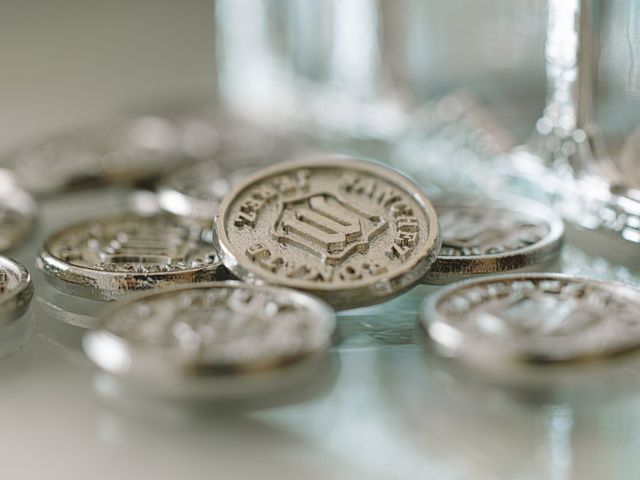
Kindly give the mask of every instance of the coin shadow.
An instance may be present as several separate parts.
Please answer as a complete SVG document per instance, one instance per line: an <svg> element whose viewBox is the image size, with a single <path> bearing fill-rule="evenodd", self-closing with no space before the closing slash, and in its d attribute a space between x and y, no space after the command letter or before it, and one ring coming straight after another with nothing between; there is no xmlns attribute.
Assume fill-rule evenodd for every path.
<svg viewBox="0 0 640 480"><path fill-rule="evenodd" d="M385 401L394 420L407 434L414 446L436 461L445 462L463 478L483 479L524 477L537 478L573 478L573 472L582 472L574 478L592 479L609 478L617 454L610 444L629 442L625 433L616 437L607 426L612 417L630 423L625 427L640 432L640 418L634 412L640 399L640 358L633 355L611 364L555 372L548 383L539 378L531 383L487 377L477 370L450 359L444 359L426 343L423 351L415 350L413 355L400 355L392 350L381 355L378 371ZM628 466L633 460L627 457ZM610 456L610 462L602 461Z"/></svg>

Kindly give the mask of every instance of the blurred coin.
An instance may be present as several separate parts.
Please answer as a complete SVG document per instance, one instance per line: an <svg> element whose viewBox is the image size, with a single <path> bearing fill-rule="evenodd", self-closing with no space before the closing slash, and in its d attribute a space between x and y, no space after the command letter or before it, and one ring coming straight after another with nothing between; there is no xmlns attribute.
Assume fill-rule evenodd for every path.
<svg viewBox="0 0 640 480"><path fill-rule="evenodd" d="M295 152L300 152L307 147L283 135L237 126L225 132L223 150L216 155L207 160L185 166L162 177L157 186L159 207L167 212L199 221L210 228L218 207L224 195L243 179L261 167L291 158Z"/></svg>
<svg viewBox="0 0 640 480"><path fill-rule="evenodd" d="M44 271L48 280L59 289L67 293L102 300L111 300L133 291L199 281L208 281L225 278L226 272L212 248L201 239L201 227L182 219L164 214L147 217L131 213L122 214L87 220L62 229L47 238L38 259L38 267Z"/></svg>
<svg viewBox="0 0 640 480"><path fill-rule="evenodd" d="M102 313L98 330L87 333L83 343L86 355L103 370L150 386L176 388L176 394L220 387L223 395L281 386L279 372L293 370L327 352L335 324L335 316L330 307L318 299L296 291L281 288L252 286L237 282L215 283L183 286L137 296L116 305ZM248 383L238 383L238 378L244 378Z"/></svg>
<svg viewBox="0 0 640 480"><path fill-rule="evenodd" d="M626 285L568 275L548 273L526 273L493 276L459 282L448 286L426 301L421 308L422 323L443 355L461 358L471 364L497 369L505 369L511 365L573 361L610 356L634 349L640 345L640 291Z"/></svg>
<svg viewBox="0 0 640 480"><path fill-rule="evenodd" d="M35 222L37 208L35 203L29 194L13 185L12 178L9 172L0 169L0 252L17 246L22 243L31 232L34 226Z"/></svg>
<svg viewBox="0 0 640 480"><path fill-rule="evenodd" d="M544 270L559 259L565 227L560 217L549 207L537 202L517 197L506 197L501 200L472 198L454 194L436 196L432 201L438 217L442 239L442 247L435 262L424 278L424 283L439 284L447 283L470 276L522 270Z"/></svg>
<svg viewBox="0 0 640 480"><path fill-rule="evenodd" d="M257 169L258 165L262 166L267 162L254 159L253 163L249 162L245 163L240 162L235 165L230 160L225 164L214 160L204 161L186 166L163 177L157 186L159 207L169 213L190 218L210 226L223 196L238 182Z"/></svg>
<svg viewBox="0 0 640 480"><path fill-rule="evenodd" d="M27 310L33 295L33 288L30 275L22 265L6 257L0 256L0 326L5 325L21 317Z"/></svg>
<svg viewBox="0 0 640 480"><path fill-rule="evenodd" d="M428 200L417 186L405 177L386 167L347 157L325 155L292 162L281 163L261 170L240 184L224 198L216 216L214 241L222 261L236 276L253 283L266 282L307 291L323 298L338 310L374 304L396 296L414 286L424 275L437 254L440 244L436 214Z"/></svg>
<svg viewBox="0 0 640 480"><path fill-rule="evenodd" d="M62 133L26 146L11 154L9 160L14 171L18 185L34 194L48 194L97 183L112 182L132 182L154 177L180 164L186 157L182 147L181 129L168 118L148 115L115 121L76 131Z"/></svg>

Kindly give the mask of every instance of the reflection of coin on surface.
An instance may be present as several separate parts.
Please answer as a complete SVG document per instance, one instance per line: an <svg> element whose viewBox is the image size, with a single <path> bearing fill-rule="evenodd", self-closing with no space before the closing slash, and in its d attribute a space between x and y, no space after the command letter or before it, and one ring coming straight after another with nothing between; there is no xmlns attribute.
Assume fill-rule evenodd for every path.
<svg viewBox="0 0 640 480"><path fill-rule="evenodd" d="M134 214L121 214L88 220L65 228L53 234L46 240L38 259L38 266L45 272L47 280L64 292L101 300L111 300L135 291L198 281L210 281L226 278L226 270L220 263L213 249L201 237L202 230L200 226L176 217L162 214L148 217Z"/></svg>
<svg viewBox="0 0 640 480"><path fill-rule="evenodd" d="M335 317L328 305L303 293L281 288L251 286L235 282L203 284L172 288L137 296L119 303L104 312L98 330L87 333L84 342L86 354L103 370L129 383L132 387L174 397L184 396L229 398L275 392L306 377L309 368L326 355L335 325Z"/></svg>
<svg viewBox="0 0 640 480"><path fill-rule="evenodd" d="M279 164L263 169L244 181L225 197L216 217L216 246L222 262L237 276L247 281L257 283L264 282L300 289L319 296L339 309L375 304L396 296L414 286L426 272L439 248L438 226L434 210L419 188L409 180L391 169L367 162L339 156L320 156L304 160Z"/></svg>
<svg viewBox="0 0 640 480"><path fill-rule="evenodd" d="M515 365L566 362L613 356L633 350L640 346L640 322L637 314L640 308L640 291L625 285L560 274L522 274L499 275L460 282L445 288L428 300L422 307L422 321L431 338L441 352L448 356L459 358L474 365L507 370Z"/></svg>
<svg viewBox="0 0 640 480"><path fill-rule="evenodd" d="M517 197L510 197L500 200L467 198L453 194L439 196L432 200L438 216L443 244L438 257L423 280L427 283L447 283L470 276L519 271L527 271L548 269L553 263L558 261L561 250L564 228L562 220L551 208L537 202Z"/></svg>

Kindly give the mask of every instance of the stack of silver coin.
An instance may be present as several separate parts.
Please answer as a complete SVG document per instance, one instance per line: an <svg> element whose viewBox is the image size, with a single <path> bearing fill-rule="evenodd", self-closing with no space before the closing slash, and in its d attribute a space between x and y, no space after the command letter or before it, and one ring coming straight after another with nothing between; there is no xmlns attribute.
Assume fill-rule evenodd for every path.
<svg viewBox="0 0 640 480"><path fill-rule="evenodd" d="M88 329L83 343L86 354L104 373L127 388L148 393L184 397L228 399L248 395L267 395L309 378L313 368L329 354L338 311L378 305L421 285L427 294L419 316L432 346L445 357L458 357L476 367L502 371L517 365L561 363L631 350L640 345L635 315L640 293L630 287L556 273L560 270L564 223L550 207L520 197L443 192L432 195L399 172L378 163L330 153L308 154L306 142L275 135L260 137L249 147L221 138L201 159L184 152L163 152L174 159L190 157L189 161L151 169L147 155L137 169L155 182L156 211L129 211L76 220L47 236L35 262L60 295L113 302L94 321L70 322ZM14 247L25 238L35 222L35 203L21 187L19 171L14 169L0 185L0 250ZM0 323L9 323L24 313L33 293L28 273L19 265L0 256ZM38 193L77 186L78 180L64 175L71 168L61 168L51 182L31 189ZM93 177L112 182L106 173L93 170Z"/></svg>

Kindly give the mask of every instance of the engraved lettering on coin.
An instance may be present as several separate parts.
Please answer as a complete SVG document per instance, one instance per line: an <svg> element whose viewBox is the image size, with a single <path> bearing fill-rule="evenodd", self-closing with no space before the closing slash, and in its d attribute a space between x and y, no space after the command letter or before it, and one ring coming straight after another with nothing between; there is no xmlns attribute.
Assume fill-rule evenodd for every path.
<svg viewBox="0 0 640 480"><path fill-rule="evenodd" d="M0 326L16 319L23 315L26 311L33 295L33 288L30 276L24 267L18 263L0 255Z"/></svg>
<svg viewBox="0 0 640 480"><path fill-rule="evenodd" d="M472 199L454 195L437 198L434 203L438 215L442 238L442 247L436 261L423 280L427 283L446 283L472 275L498 273L525 269L532 270L548 268L559 257L564 230L562 220L548 207L533 201L514 197L500 201L485 199Z"/></svg>
<svg viewBox="0 0 640 480"><path fill-rule="evenodd" d="M131 368L137 369L136 354L143 355L147 352L155 352L160 360L189 373L237 373L267 369L293 363L324 352L328 348L335 323L335 317L329 306L312 297L295 291L271 287L258 287L232 282L228 283L213 283L169 289L118 304L103 315L99 330L89 334L85 346L87 353L98 364L113 368L102 355L106 350L97 347L101 341L106 345L113 337L124 343L132 359Z"/></svg>
<svg viewBox="0 0 640 480"><path fill-rule="evenodd" d="M455 284L441 292L424 307L423 318L426 327L435 341L460 354L486 354L490 358L501 355L519 360L546 361L559 361L622 352L640 345L640 320L637 314L640 307L640 291L624 285L559 274L533 274L503 275Z"/></svg>
<svg viewBox="0 0 640 480"><path fill-rule="evenodd" d="M309 291L324 298L337 308L345 308L376 303L400 293L415 284L417 276L425 273L439 246L437 221L430 203L413 183L390 169L365 162L341 157L327 156L278 165L262 170L241 184L226 197L216 218L218 248L223 260L235 274L246 280L260 280Z"/></svg>
<svg viewBox="0 0 640 480"><path fill-rule="evenodd" d="M47 239L39 259L39 265L58 288L94 298L111 299L130 291L188 282L220 279L224 272L212 247L202 241L199 226L169 215L159 215L148 217L131 214L123 214L83 222L63 229Z"/></svg>

